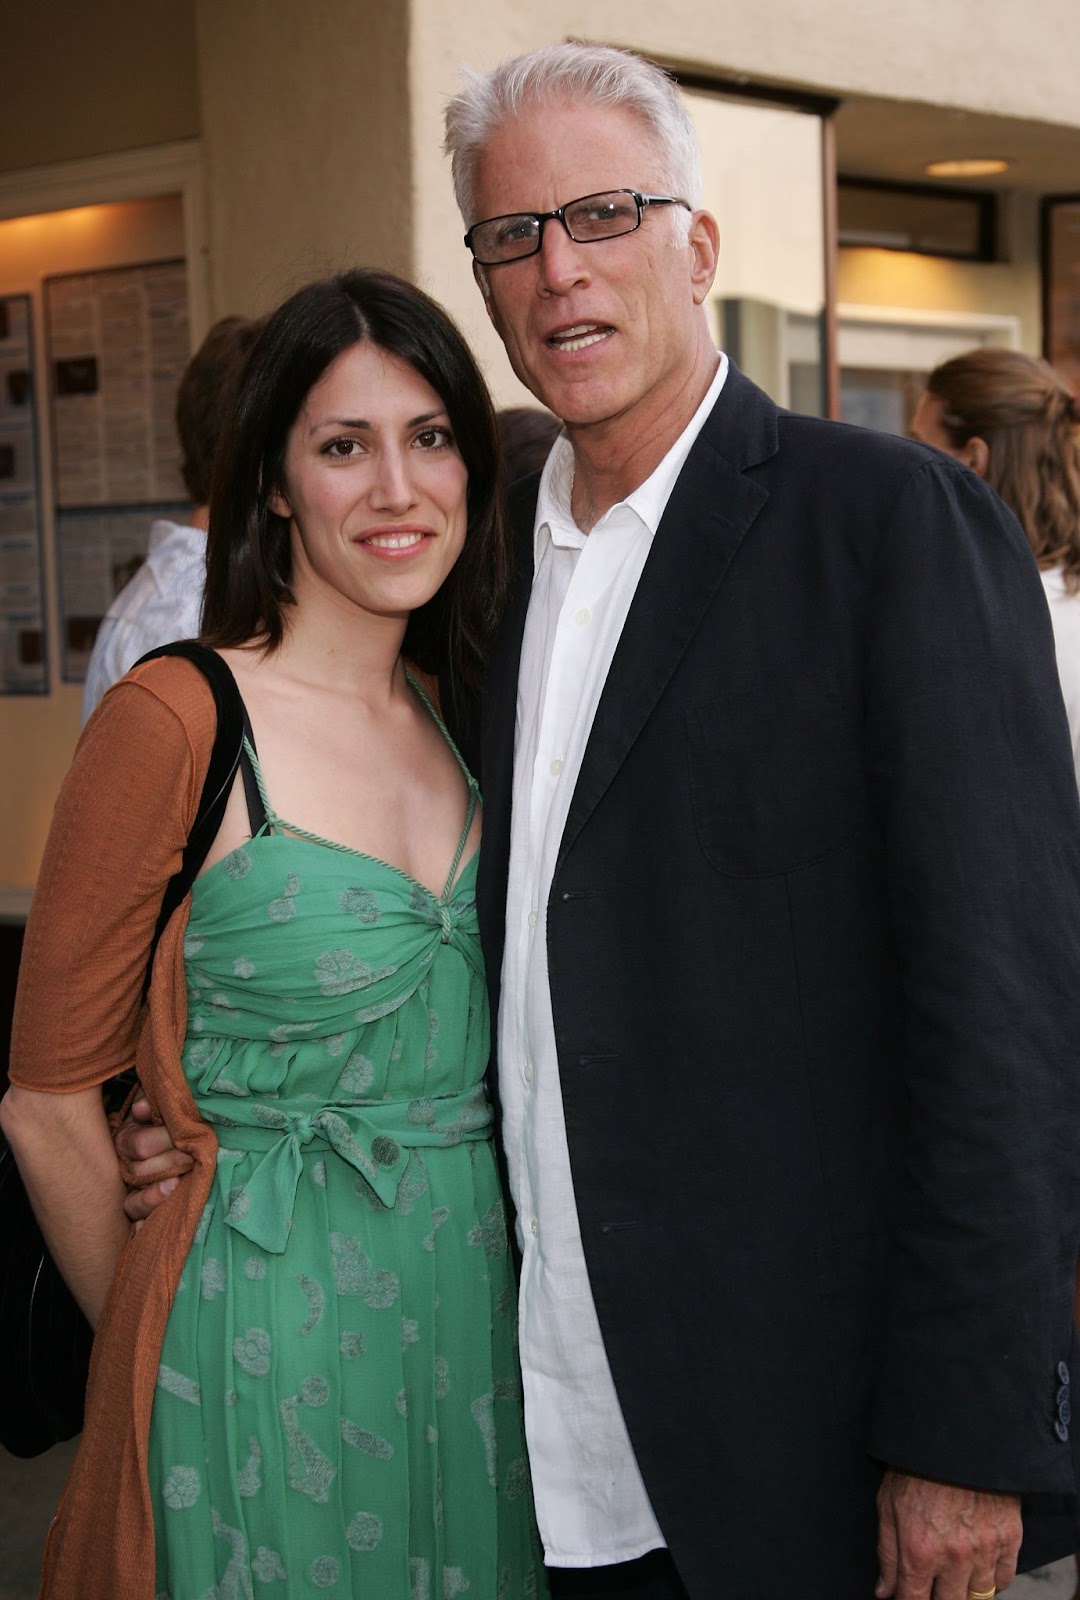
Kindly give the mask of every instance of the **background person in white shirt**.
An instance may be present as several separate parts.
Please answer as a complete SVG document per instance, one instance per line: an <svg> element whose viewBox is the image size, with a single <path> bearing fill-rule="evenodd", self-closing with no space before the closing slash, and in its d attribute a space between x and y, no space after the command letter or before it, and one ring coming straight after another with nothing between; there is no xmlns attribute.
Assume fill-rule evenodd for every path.
<svg viewBox="0 0 1080 1600"><path fill-rule="evenodd" d="M912 422L911 436L952 455L985 479L1016 515L1036 556L1049 605L1062 690L1072 738L1077 779L1080 784L1080 398L1048 363L1016 350L979 347L943 362L931 373Z"/></svg>
<svg viewBox="0 0 1080 1600"><path fill-rule="evenodd" d="M189 523L180 524L159 518L151 526L146 560L112 602L98 630L86 674L82 714L84 723L105 693L149 648L198 635L201 624L210 492L215 455L229 417L232 386L257 331L257 324L240 316L228 316L214 324L184 370L178 389L175 414L183 481L194 505Z"/></svg>

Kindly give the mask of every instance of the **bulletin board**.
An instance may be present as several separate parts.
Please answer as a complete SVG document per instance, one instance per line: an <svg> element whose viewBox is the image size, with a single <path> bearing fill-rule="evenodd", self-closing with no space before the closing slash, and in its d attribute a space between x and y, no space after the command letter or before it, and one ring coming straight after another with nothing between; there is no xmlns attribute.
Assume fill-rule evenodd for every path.
<svg viewBox="0 0 1080 1600"><path fill-rule="evenodd" d="M45 278L43 285L51 401L62 678L82 681L97 628L112 599L144 558L151 521L162 516L183 522L191 511L180 474L174 415L177 387L190 353L186 269L182 259Z"/></svg>
<svg viewBox="0 0 1080 1600"><path fill-rule="evenodd" d="M48 672L44 611L43 540L35 395L32 303L29 294L0 297L0 694L47 694Z"/></svg>

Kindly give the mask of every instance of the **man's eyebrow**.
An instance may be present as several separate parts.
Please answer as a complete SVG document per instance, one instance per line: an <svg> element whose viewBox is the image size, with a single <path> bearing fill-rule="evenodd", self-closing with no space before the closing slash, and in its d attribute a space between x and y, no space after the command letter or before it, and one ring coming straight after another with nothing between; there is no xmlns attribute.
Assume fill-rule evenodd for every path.
<svg viewBox="0 0 1080 1600"><path fill-rule="evenodd" d="M361 418L332 417L313 423L309 431L315 433L325 428L344 428L359 431L370 431L374 425L369 421ZM441 407L421 414L408 420L404 426L410 428L416 427L448 415L445 408Z"/></svg>

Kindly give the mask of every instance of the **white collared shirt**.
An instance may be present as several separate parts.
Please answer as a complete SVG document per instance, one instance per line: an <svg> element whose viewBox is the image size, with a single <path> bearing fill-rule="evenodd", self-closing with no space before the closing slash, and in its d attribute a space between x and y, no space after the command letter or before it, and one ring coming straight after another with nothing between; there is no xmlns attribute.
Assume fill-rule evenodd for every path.
<svg viewBox="0 0 1080 1600"><path fill-rule="evenodd" d="M523 1261L520 1295L520 1337L527 1433L538 1520L549 1565L589 1567L629 1561L665 1544L634 1458L605 1354L583 1254L569 1161L553 1022L547 957L546 910L561 837L601 692L657 528L684 462L726 380L728 359L721 354L716 377L687 428L645 483L604 515L586 537L576 526L570 508L574 464L567 437L557 438L542 475L534 531L534 574L518 679L507 923L499 1023L499 1067L503 1130Z"/></svg>
<svg viewBox="0 0 1080 1600"><path fill-rule="evenodd" d="M1063 569L1057 567L1041 570L1041 576L1049 607L1055 642L1057 665L1073 747L1074 761L1078 785L1080 785L1080 595L1069 591L1066 587Z"/></svg>
<svg viewBox="0 0 1080 1600"><path fill-rule="evenodd" d="M206 534L201 529L160 519L151 523L146 560L110 605L98 629L86 674L82 714L84 723L109 687L127 672L142 655L155 646L198 635L200 629L206 565Z"/></svg>

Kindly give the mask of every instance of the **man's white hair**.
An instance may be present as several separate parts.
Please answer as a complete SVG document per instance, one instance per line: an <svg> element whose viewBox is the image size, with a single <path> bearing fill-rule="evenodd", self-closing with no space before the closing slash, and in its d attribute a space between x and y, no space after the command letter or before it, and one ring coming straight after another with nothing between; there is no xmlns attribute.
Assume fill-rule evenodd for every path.
<svg viewBox="0 0 1080 1600"><path fill-rule="evenodd" d="M498 128L525 108L545 104L584 104L622 109L637 117L651 136L661 162L660 178L673 194L699 207L702 184L700 155L694 128L672 77L659 66L631 52L609 46L570 42L539 49L504 62L484 74L462 69L463 88L447 103L444 150L450 157L455 196L467 228L479 219L475 216L475 171L484 148Z"/></svg>

